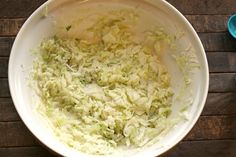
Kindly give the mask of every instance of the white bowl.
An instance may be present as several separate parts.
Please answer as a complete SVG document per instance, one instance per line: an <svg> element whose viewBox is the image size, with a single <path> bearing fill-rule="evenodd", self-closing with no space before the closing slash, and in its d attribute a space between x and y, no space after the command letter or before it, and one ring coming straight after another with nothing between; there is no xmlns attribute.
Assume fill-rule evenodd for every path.
<svg viewBox="0 0 236 157"><path fill-rule="evenodd" d="M9 63L9 82L11 95L17 111L25 124L32 133L44 144L52 150L61 155L72 157L76 156L85 157L90 156L83 153L72 149L59 142L52 133L44 124L35 111L35 99L32 99L32 90L28 85L27 80L34 57L29 51L34 48L46 37L52 36L55 32L52 18L43 18L42 16L46 8L49 7L49 15L53 14L56 12L68 12L71 6L90 5L92 2L85 0L84 1L78 0L56 0L54 1L48 1L36 10L25 23L16 37L11 53ZM191 76L193 80L191 91L193 91L193 102L188 111L188 121L180 123L175 127L162 139L156 144L139 152L135 151L124 150L122 156L140 156L152 157L157 156L165 152L174 146L183 139L192 128L200 116L206 100L208 90L209 78L207 61L204 49L199 38L193 28L183 15L176 9L174 7L164 0L148 0L138 1L132 0L128 2L124 0L103 0L95 2L107 4L124 3L132 7L132 3L143 3L148 12L152 10L152 14L159 20L160 24L165 25L167 30L171 33L176 32L176 28L185 32L185 36L179 40L182 47L186 47L189 43L195 51L196 57L201 67ZM181 79L181 75L176 66L166 57L164 61L172 77L172 85L175 91L178 91ZM176 117L176 111L182 106L176 102L172 107L173 111L172 117ZM152 7L148 11L147 7ZM185 95L187 98L189 95Z"/></svg>

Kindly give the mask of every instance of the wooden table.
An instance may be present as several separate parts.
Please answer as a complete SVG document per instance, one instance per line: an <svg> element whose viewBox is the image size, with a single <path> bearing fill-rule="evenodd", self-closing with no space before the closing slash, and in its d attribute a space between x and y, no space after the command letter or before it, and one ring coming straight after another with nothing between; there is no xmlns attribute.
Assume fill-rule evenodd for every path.
<svg viewBox="0 0 236 157"><path fill-rule="evenodd" d="M226 25L229 15L236 13L236 0L167 0L172 4L186 16L192 24L198 33L204 45L208 57L210 72L210 87L206 105L202 114L196 125L186 138L170 151L163 156L168 157L236 157L236 83L235 79L236 67L236 41L228 34ZM39 6L46 0L1 0L0 3L0 157L54 157L46 148L42 147L27 129L19 117L12 102L9 92L7 77L8 59L13 41L18 31L27 17Z"/></svg>

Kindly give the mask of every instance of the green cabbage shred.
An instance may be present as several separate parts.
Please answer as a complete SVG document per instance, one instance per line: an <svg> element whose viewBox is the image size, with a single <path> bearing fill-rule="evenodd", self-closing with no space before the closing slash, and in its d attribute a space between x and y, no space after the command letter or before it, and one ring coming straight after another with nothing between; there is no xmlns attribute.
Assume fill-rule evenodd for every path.
<svg viewBox="0 0 236 157"><path fill-rule="evenodd" d="M104 155L113 153L116 148L120 146L124 146L137 148L142 147L151 142L158 137L174 123L168 118L171 112L173 93L170 83L170 77L165 67L161 62L156 52L161 50L160 46L160 42L170 42L170 37L164 33L164 30L156 30L154 34L147 34L155 37L156 41L146 46L145 42L135 42L133 38L134 34L132 30L138 20L138 16L135 12L127 10L112 11L111 16L101 16L94 25L86 30L93 35L93 41L80 38L74 38L55 36L43 41L37 50L37 58L34 63L32 78L35 83L40 100L38 109L42 115L48 119L55 134L62 142L75 149L91 154ZM180 65L185 58L179 58L178 61Z"/></svg>

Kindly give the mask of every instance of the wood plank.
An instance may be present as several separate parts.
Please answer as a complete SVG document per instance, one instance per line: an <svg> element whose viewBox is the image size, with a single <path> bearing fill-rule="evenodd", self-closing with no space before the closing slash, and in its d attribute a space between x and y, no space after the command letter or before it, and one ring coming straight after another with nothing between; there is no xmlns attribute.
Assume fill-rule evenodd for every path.
<svg viewBox="0 0 236 157"><path fill-rule="evenodd" d="M236 51L236 48L235 39L227 32L223 33L200 33L198 34L204 46L205 50L209 52L210 51L226 51L231 52Z"/></svg>
<svg viewBox="0 0 236 157"><path fill-rule="evenodd" d="M224 73L229 72L236 72L236 53L234 52L213 52L211 53L207 53L207 57L209 66L209 71L211 72L215 72L219 73L220 72ZM7 77L8 71L8 58L6 57L0 57L0 78L2 78Z"/></svg>
<svg viewBox="0 0 236 157"><path fill-rule="evenodd" d="M0 147L21 146L29 146L38 145L35 138L25 126L22 121L19 122L0 122L0 135L2 135L0 139Z"/></svg>
<svg viewBox="0 0 236 157"><path fill-rule="evenodd" d="M36 147L14 147L4 148L0 148L0 157L54 157L56 156L52 154L44 148L40 146Z"/></svg>
<svg viewBox="0 0 236 157"><path fill-rule="evenodd" d="M175 147L160 157L201 157L206 155L210 157L214 156L215 157L224 157L222 156L231 157L235 157L236 149L235 150L236 144L236 140L222 140L216 141L218 140L215 140L211 141L185 141L181 142ZM0 148L0 157L51 157L55 157L57 156L52 154L44 148L40 146L35 146L33 147L18 147Z"/></svg>
<svg viewBox="0 0 236 157"><path fill-rule="evenodd" d="M233 116L204 116L200 117L200 118L194 127L184 140L209 140L228 139L236 139L236 115L231 115Z"/></svg>
<svg viewBox="0 0 236 157"><path fill-rule="evenodd" d="M216 92L214 93L221 92L236 92L236 88L235 73L212 73L214 74L210 74L210 81L209 88L209 92ZM9 87L8 86L8 82L6 78L0 78L0 84L1 88L0 93L0 97L10 97Z"/></svg>
<svg viewBox="0 0 236 157"><path fill-rule="evenodd" d="M215 74L210 74L209 93L210 92L216 92L214 93L221 92L236 92L236 88L235 73L217 73Z"/></svg>
<svg viewBox="0 0 236 157"><path fill-rule="evenodd" d="M0 11L0 18L19 18L23 17L23 18L27 17L42 4L47 0L1 0Z"/></svg>
<svg viewBox="0 0 236 157"><path fill-rule="evenodd" d="M11 99L12 98L0 98L0 122L7 121L19 121L20 119L20 118L17 112L16 111L16 110Z"/></svg>
<svg viewBox="0 0 236 157"><path fill-rule="evenodd" d="M229 115L236 114L236 93L209 93L208 96L202 115L206 116L213 115ZM12 98L0 98L0 120L1 122L5 121L20 121L20 119L16 111L13 103L11 99Z"/></svg>
<svg viewBox="0 0 236 157"><path fill-rule="evenodd" d="M197 32L207 32L205 33L213 32L211 33L218 32L226 32L227 30L227 21L229 17L229 15L186 15L186 17L190 22L193 26ZM0 19L0 36L13 36L17 35L18 32L21 27L26 19L24 18L17 18L15 19Z"/></svg>
<svg viewBox="0 0 236 157"><path fill-rule="evenodd" d="M235 73L212 73L214 74L210 74L210 81L209 88L209 92L213 93L224 92L236 92L236 88ZM7 78L0 78L0 88L1 86L0 94L0 98L3 97L10 97L10 95Z"/></svg>
<svg viewBox="0 0 236 157"><path fill-rule="evenodd" d="M236 72L236 53L234 52L213 52L211 53L207 53L207 57L209 66L209 71L212 72L217 72L217 73L221 72L225 73L226 72ZM0 78L2 78L7 77L8 73L8 59L10 58L4 57L0 57Z"/></svg>
<svg viewBox="0 0 236 157"><path fill-rule="evenodd" d="M0 56L9 56L11 49L12 46L15 38L13 37L0 37Z"/></svg>
<svg viewBox="0 0 236 157"><path fill-rule="evenodd" d="M207 57L208 61L209 69L210 72L236 72L236 53L234 52L213 52L211 53L207 53Z"/></svg>
<svg viewBox="0 0 236 157"><path fill-rule="evenodd" d="M207 99L206 104L203 111L202 115L228 115L232 114L236 115L236 93L209 93Z"/></svg>
<svg viewBox="0 0 236 157"><path fill-rule="evenodd" d="M187 15L185 16L193 26L197 32L206 32L208 33L213 32L211 33L218 32L226 32L227 30L227 23L229 16L230 15Z"/></svg>
<svg viewBox="0 0 236 157"><path fill-rule="evenodd" d="M207 99L206 104L203 111L202 115L206 116L213 115L236 115L236 93L209 93ZM20 117L19 117L17 112L16 111L13 103L11 99L12 98L0 98L0 122L15 121L20 121Z"/></svg>
<svg viewBox="0 0 236 157"><path fill-rule="evenodd" d="M0 98L3 98L10 97L10 93L9 89L8 82L7 78L0 78Z"/></svg>
<svg viewBox="0 0 236 157"><path fill-rule="evenodd" d="M212 140L214 141L194 141L182 142L180 143L175 147L164 155L161 156L163 157L235 157L236 151L236 140L222 140L218 141Z"/></svg>
<svg viewBox="0 0 236 157"><path fill-rule="evenodd" d="M167 0L184 14L233 14L235 11L236 5L236 1L232 0L227 0L221 1L223 0L203 0L199 1L179 0ZM0 18L12 18L23 17L27 17L38 7L47 0L33 0L35 1L29 0L1 0L0 13Z"/></svg>
<svg viewBox="0 0 236 157"><path fill-rule="evenodd" d="M8 58L2 57L0 57L0 78L5 77L7 77L8 73Z"/></svg>
<svg viewBox="0 0 236 157"><path fill-rule="evenodd" d="M205 14L231 14L235 13L236 3L236 1L234 0L166 0L169 2L174 6L181 12L184 14L198 14L196 15Z"/></svg>
<svg viewBox="0 0 236 157"><path fill-rule="evenodd" d="M236 139L236 115L232 116L202 116L197 123L193 129L189 134L184 140L186 141L193 140L208 140L229 139ZM0 138L0 147L4 147L25 146L31 146L40 145L37 141L21 121L17 121L19 122L0 122L0 135L5 135Z"/></svg>
<svg viewBox="0 0 236 157"><path fill-rule="evenodd" d="M18 32L23 24L25 20L24 18L21 18L17 19L0 19L0 36L15 36Z"/></svg>
<svg viewBox="0 0 236 157"><path fill-rule="evenodd" d="M199 33L199 36L203 44L206 51L211 52L232 52L236 51L236 46L235 41L227 32L223 33ZM13 37L0 37L0 56L9 56L11 48L15 38Z"/></svg>

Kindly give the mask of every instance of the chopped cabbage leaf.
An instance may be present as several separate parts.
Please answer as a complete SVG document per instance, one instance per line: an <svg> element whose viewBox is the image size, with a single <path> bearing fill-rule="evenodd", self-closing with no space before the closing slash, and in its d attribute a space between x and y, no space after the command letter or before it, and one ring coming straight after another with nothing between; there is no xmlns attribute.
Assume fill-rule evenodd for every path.
<svg viewBox="0 0 236 157"><path fill-rule="evenodd" d="M38 57L34 62L32 78L36 85L38 93L40 99L39 108L40 113L49 119L52 128L58 138L72 148L91 154L103 155L112 153L116 147L124 145L132 147L141 147L154 142L157 137L170 128L173 124L172 120L168 118L171 112L173 93L170 84L170 77L164 65L162 64L158 55L143 42L137 43L132 40L133 34L131 30L138 18L137 14L132 11L119 10L111 13L112 16L101 16L94 25L86 31L93 33L93 42L80 38L68 38L56 36L50 38L43 41L37 50ZM170 42L170 37L164 33L164 30L156 30L155 34L155 39L162 40L168 43ZM160 46L154 41L153 46L156 50L160 50ZM178 59L180 64L182 64L182 59Z"/></svg>

